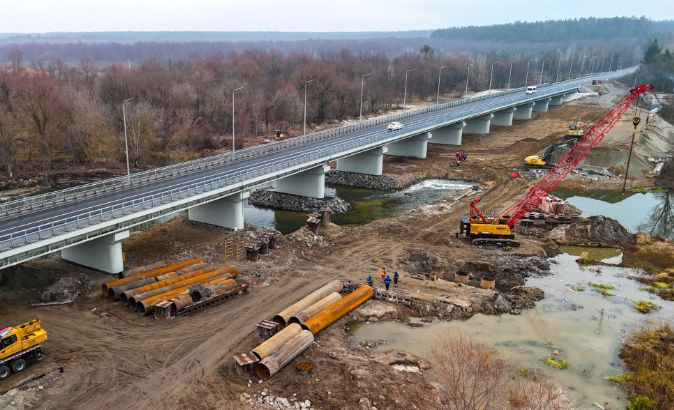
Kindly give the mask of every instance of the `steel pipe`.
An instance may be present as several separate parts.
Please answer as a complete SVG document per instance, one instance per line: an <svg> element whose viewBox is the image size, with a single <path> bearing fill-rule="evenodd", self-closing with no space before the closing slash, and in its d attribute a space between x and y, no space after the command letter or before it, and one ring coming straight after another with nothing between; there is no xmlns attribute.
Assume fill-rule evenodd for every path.
<svg viewBox="0 0 674 410"><path fill-rule="evenodd" d="M288 340L275 351L271 354L255 365L255 372L258 377L263 380L267 380L282 369L287 364L309 347L314 342L314 335L310 332L306 330L302 330Z"/></svg>
<svg viewBox="0 0 674 410"><path fill-rule="evenodd" d="M287 324L290 317L303 310L330 294L334 292L338 292L342 290L343 284L338 280L333 280L318 289L276 315L272 320L285 325Z"/></svg>
<svg viewBox="0 0 674 410"><path fill-rule="evenodd" d="M314 316L306 320L302 325L303 329L309 330L312 334L316 334L372 297L374 293L373 289L367 285L362 285L359 288L330 305Z"/></svg>
<svg viewBox="0 0 674 410"><path fill-rule="evenodd" d="M107 282L102 285L102 292L109 297L114 297L114 291L111 289L117 287L138 281L145 278L156 277L161 275L184 267L202 262L204 258L198 257L185 260L172 264L161 267L143 271L136 275L110 281Z"/></svg>
<svg viewBox="0 0 674 410"><path fill-rule="evenodd" d="M251 351L261 360L270 355L277 350L289 340L303 330L300 325L296 323L292 323L256 347L256 348Z"/></svg>
<svg viewBox="0 0 674 410"><path fill-rule="evenodd" d="M196 302L206 298L224 293L234 288L236 282L232 281L220 283L211 286L197 285L192 289L190 291L190 295L193 301Z"/></svg>
<svg viewBox="0 0 674 410"><path fill-rule="evenodd" d="M150 314L154 308L154 305L160 301L164 300L168 300L184 294L188 294L193 285L180 287L142 300L136 303L136 311L144 315ZM234 281L230 277L220 276L206 281L207 285L211 285L228 281Z"/></svg>
<svg viewBox="0 0 674 410"><path fill-rule="evenodd" d="M289 319L289 323L302 324L308 319L314 316L324 309L328 306L341 299L341 294L334 292L317 302L303 310L294 315Z"/></svg>

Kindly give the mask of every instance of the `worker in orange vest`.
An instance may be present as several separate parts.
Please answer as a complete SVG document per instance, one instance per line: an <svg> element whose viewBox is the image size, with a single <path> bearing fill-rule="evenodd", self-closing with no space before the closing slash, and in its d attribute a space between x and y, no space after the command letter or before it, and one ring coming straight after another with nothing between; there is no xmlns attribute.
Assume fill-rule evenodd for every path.
<svg viewBox="0 0 674 410"><path fill-rule="evenodd" d="M382 282L383 282L386 276L386 272L384 267L383 266L380 270L381 283Z"/></svg>

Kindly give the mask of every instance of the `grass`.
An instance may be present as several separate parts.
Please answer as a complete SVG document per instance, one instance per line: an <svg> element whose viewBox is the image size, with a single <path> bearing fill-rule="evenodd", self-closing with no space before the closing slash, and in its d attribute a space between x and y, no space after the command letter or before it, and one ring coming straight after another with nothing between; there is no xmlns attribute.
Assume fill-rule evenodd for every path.
<svg viewBox="0 0 674 410"><path fill-rule="evenodd" d="M661 309L661 306L651 302L649 301L641 300L633 303L633 308L636 310L641 313L646 314Z"/></svg>
<svg viewBox="0 0 674 410"><path fill-rule="evenodd" d="M614 296L614 293L613 293L609 291L615 289L616 288L612 285L608 284L602 284L593 282L589 282L588 284L602 295L602 296L607 297Z"/></svg>
<svg viewBox="0 0 674 410"><path fill-rule="evenodd" d="M619 374L610 376L607 378L608 380L622 385L630 380L631 380L631 376L628 374L623 373Z"/></svg>
<svg viewBox="0 0 674 410"><path fill-rule="evenodd" d="M529 376L529 369L525 368L520 368L519 367L518 372L520 376L525 378Z"/></svg>
<svg viewBox="0 0 674 410"><path fill-rule="evenodd" d="M550 367L552 367L558 369L568 369L569 365L568 361L554 356L548 356L542 359L543 363Z"/></svg>
<svg viewBox="0 0 674 410"><path fill-rule="evenodd" d="M649 398L645 396L634 396L631 400L626 407L626 410L658 410L657 405Z"/></svg>

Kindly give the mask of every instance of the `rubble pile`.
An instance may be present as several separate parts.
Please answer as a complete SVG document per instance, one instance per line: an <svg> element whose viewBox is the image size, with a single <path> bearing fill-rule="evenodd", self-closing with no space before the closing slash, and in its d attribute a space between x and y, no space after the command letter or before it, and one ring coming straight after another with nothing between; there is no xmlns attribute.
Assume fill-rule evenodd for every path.
<svg viewBox="0 0 674 410"><path fill-rule="evenodd" d="M43 303L58 302L68 302L74 300L80 294L85 294L94 288L93 283L89 277L83 273L67 276L59 278L56 282L42 290L40 294L40 298Z"/></svg>
<svg viewBox="0 0 674 410"><path fill-rule="evenodd" d="M264 190L252 191L248 200L250 204L257 206L285 210L303 212L316 212L322 209L329 209L335 214L340 214L348 212L352 209L351 205L346 201L338 197L326 197L321 199L288 194L279 192Z"/></svg>
<svg viewBox="0 0 674 410"><path fill-rule="evenodd" d="M568 244L580 246L590 246L623 247L630 246L635 244L635 239L634 235L630 233L616 220L602 216L594 216L586 218L579 218L572 220L571 224L560 225L556 227L550 232L549 237L560 244Z"/></svg>

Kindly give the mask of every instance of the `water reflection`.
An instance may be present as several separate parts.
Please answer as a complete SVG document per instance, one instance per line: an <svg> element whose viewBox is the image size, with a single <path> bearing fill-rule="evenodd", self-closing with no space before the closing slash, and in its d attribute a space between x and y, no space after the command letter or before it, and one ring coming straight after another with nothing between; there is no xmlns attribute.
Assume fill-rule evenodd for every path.
<svg viewBox="0 0 674 410"><path fill-rule="evenodd" d="M672 206L674 201L674 191L666 191L662 192L654 193L658 204L648 213L648 217L646 221L639 225L639 230L647 232L653 235L667 238L674 239L674 207Z"/></svg>

